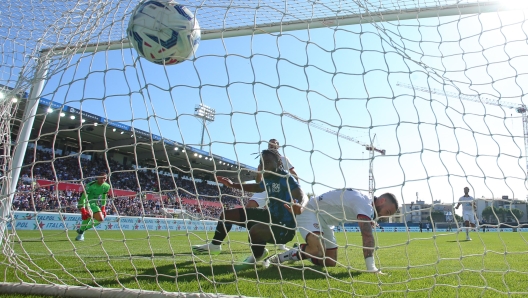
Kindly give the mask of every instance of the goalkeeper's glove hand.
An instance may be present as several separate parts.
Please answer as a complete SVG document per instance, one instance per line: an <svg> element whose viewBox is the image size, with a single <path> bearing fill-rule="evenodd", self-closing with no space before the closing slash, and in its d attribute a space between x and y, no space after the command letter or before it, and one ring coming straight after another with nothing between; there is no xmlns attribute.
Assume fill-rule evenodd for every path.
<svg viewBox="0 0 528 298"><path fill-rule="evenodd" d="M90 214L85 207L83 207L79 210L81 211L81 216L82 220L86 220L91 218Z"/></svg>
<svg viewBox="0 0 528 298"><path fill-rule="evenodd" d="M102 206L101 209L101 211L104 217L106 218L107 214L106 210L106 206Z"/></svg>

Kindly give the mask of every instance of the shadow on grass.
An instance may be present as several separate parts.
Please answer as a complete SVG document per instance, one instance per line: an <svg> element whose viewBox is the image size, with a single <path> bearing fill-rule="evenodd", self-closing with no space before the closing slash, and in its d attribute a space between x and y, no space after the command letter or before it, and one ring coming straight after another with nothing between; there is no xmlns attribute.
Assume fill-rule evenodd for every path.
<svg viewBox="0 0 528 298"><path fill-rule="evenodd" d="M63 238L65 239L61 239L57 238L59 239L54 239L50 240L48 239L44 240L44 241L40 239L28 240L24 240L21 242L26 243L44 243L61 242L70 242L74 243L73 238L71 239Z"/></svg>
<svg viewBox="0 0 528 298"><path fill-rule="evenodd" d="M462 240L449 240L445 242L447 242L451 243L462 242L470 242L473 240L460 239Z"/></svg>
<svg viewBox="0 0 528 298"><path fill-rule="evenodd" d="M290 266L263 268L259 265L255 267L235 271L233 264L219 264L211 265L190 261L186 261L154 267L156 268L137 268L137 274L133 276L127 274L119 277L119 282L123 284L143 283L144 282L151 283L156 279L158 283L167 282L189 283L196 282L208 282L213 280L218 283L233 283L238 279L269 280L284 281L286 280L295 283L303 284L305 280L324 280L330 276L333 278L341 280L350 280L363 273L356 271L339 271L326 273L325 268L314 266ZM113 287L117 286L117 281L108 279L106 280L101 280L97 282L100 286L108 286Z"/></svg>

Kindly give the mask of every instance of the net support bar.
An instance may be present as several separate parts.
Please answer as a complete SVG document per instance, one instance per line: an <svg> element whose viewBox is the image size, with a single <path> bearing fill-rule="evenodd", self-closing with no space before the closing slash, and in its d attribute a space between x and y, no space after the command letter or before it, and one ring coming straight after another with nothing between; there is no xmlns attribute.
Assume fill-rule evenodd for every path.
<svg viewBox="0 0 528 298"><path fill-rule="evenodd" d="M381 22L398 21L438 17L453 16L496 12L523 9L528 9L528 1L514 5L509 5L508 0L492 1L493 2L450 5L441 7L427 8L418 8L384 11L370 11L366 13L343 16L339 16L335 18L319 18L315 19L294 21L280 24L258 24L254 26L247 26L228 28L221 30L209 30L206 28L202 28L201 33L201 39L206 40L253 35L258 34L282 32L301 30L362 24ZM73 51L76 53L85 53L123 49L127 49L131 47L127 39L106 43L88 44L80 47L76 50L70 46L42 50L54 56Z"/></svg>
<svg viewBox="0 0 528 298"><path fill-rule="evenodd" d="M35 284L20 282L22 283L14 283L0 282L0 293L9 294L36 295L46 295L56 297L71 297L94 298L154 298L175 297L198 298L226 298L245 297L243 296L238 296L218 294L198 293L167 292L143 290L108 288L100 288L85 286L49 285Z"/></svg>
<svg viewBox="0 0 528 298"><path fill-rule="evenodd" d="M1 248L4 233L7 226L7 222L10 217L10 212L13 198L17 188L17 185L28 144L41 94L45 83L50 64L50 60L47 55L44 55L38 60L30 94L26 102L25 108L18 137L15 146L10 174L6 186L2 192L3 204L0 204L0 212L1 216L0 221L0 246Z"/></svg>

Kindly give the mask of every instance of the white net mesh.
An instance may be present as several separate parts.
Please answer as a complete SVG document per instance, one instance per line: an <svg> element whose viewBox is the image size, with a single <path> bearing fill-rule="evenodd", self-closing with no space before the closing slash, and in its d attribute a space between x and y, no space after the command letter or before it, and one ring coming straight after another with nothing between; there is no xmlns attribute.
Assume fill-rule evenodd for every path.
<svg viewBox="0 0 528 298"><path fill-rule="evenodd" d="M54 295L116 295L112 289L123 289L122 295L203 293L245 296L394 296L465 296L526 295L526 203L526 137L528 132L524 102L527 73L528 31L524 1L444 1L386 0L368 1L182 1L198 18L203 38L195 57L179 65L163 67L139 58L126 39L127 22L138 1L3 1L0 10L0 113L2 204L2 292L30 293L31 289ZM214 176L226 176L244 184L255 179L258 162L254 154L265 148L272 137L280 141L280 153L290 158L305 193L320 195L331 189L355 188L366 194L393 192L399 201L400 213L375 229L375 264L389 275L364 274L363 241L355 218L334 228L339 253L336 267L319 267L307 261L264 269L258 265L238 272L234 267L250 254L247 231L237 226L230 232L220 255L192 255L191 245L203 244L212 239L221 211L244 206L253 194L219 186ZM84 242L75 240L82 221L77 206L82 190L103 171L109 174L108 218L95 228L86 231ZM466 241L461 209L454 209L466 186L476 201L473 213L480 228L468 233L474 241ZM214 108L215 122L207 122L194 114L199 103ZM34 117L29 112L32 101L40 98ZM288 246L305 242L298 233ZM281 253L276 246L269 245L270 254ZM10 186L10 178L18 179L15 190Z"/></svg>

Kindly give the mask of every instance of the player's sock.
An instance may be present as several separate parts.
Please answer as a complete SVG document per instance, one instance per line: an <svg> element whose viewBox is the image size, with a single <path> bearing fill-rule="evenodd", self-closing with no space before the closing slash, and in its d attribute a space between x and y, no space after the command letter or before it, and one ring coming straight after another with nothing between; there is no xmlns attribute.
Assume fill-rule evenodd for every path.
<svg viewBox="0 0 528 298"><path fill-rule="evenodd" d="M284 253L277 255L279 256L279 260L281 263L287 261L297 261L302 259L309 258L304 252L305 250L306 244L301 244L300 246L292 249Z"/></svg>
<svg viewBox="0 0 528 298"><path fill-rule="evenodd" d="M256 259L261 258L264 253L266 243L264 242L262 243L253 243L251 246L252 252Z"/></svg>
<svg viewBox="0 0 528 298"><path fill-rule="evenodd" d="M230 231L232 227L232 223L231 223L219 221L218 222L215 232L212 242L212 244L217 245L221 245L223 241L226 237L228 232Z"/></svg>
<svg viewBox="0 0 528 298"><path fill-rule="evenodd" d="M100 223L100 222L94 219L87 219L82 221L81 228L80 227L81 235L85 231L94 227L98 226Z"/></svg>
<svg viewBox="0 0 528 298"><path fill-rule="evenodd" d="M470 227L467 227L466 231L466 235L468 239L469 237L469 233Z"/></svg>

